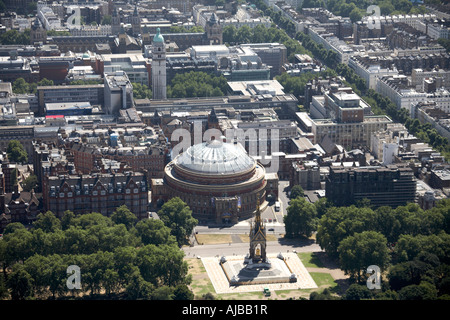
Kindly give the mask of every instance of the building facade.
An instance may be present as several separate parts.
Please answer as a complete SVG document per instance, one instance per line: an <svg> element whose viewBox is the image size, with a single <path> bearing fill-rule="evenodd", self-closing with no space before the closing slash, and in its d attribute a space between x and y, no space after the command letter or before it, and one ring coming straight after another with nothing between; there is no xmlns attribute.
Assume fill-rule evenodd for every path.
<svg viewBox="0 0 450 320"><path fill-rule="evenodd" d="M148 188L146 174L139 172L127 172L123 173L105 174L45 176L42 182L44 209L52 212L58 217L62 217L65 211L69 210L77 214L97 212L109 217L119 206L124 205L140 219L148 218Z"/></svg>
<svg viewBox="0 0 450 320"><path fill-rule="evenodd" d="M371 204L377 207L382 206L390 206L394 207L404 205L410 202L415 202L416 190L416 181L412 169L406 165L389 165L385 167L361 167L357 168L353 167L349 168L333 167L330 168L330 173L326 180L326 197L337 206L345 206L353 204L360 200L369 199Z"/></svg>

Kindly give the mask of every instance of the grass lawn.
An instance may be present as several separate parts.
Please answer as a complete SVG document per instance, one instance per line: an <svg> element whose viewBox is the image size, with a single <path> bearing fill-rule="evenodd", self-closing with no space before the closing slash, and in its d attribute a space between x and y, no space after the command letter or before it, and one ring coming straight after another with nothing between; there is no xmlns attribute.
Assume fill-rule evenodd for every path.
<svg viewBox="0 0 450 320"><path fill-rule="evenodd" d="M224 244L229 243L232 241L231 236L230 234L197 234L196 236L198 244Z"/></svg>
<svg viewBox="0 0 450 320"><path fill-rule="evenodd" d="M317 256L314 252L301 252L296 254L298 255L298 256L306 268L310 267L311 268L323 268L324 266Z"/></svg>
<svg viewBox="0 0 450 320"><path fill-rule="evenodd" d="M266 237L267 241L277 241L278 239L278 237L274 234L267 234ZM247 242L247 244L250 240L249 239L249 235L243 234L239 234L239 236L242 241L243 242Z"/></svg>
<svg viewBox="0 0 450 320"><path fill-rule="evenodd" d="M209 292L216 296L214 288L209 278L201 260L193 258L185 259L188 265L188 274L192 275L192 281L190 287L194 294L195 298L198 298L205 294Z"/></svg>
<svg viewBox="0 0 450 320"><path fill-rule="evenodd" d="M331 289L332 289L337 286L337 284L331 275L332 274L327 273L315 272L310 272L310 274L313 279L317 285L319 289L319 291L321 291L327 287Z"/></svg>
<svg viewBox="0 0 450 320"><path fill-rule="evenodd" d="M234 241L233 240L231 234L197 234L196 237L199 244L207 245L210 244L227 244ZM249 236L245 234L237 234L241 241L245 243L249 243ZM267 241L277 241L278 239L277 235L273 234L267 234Z"/></svg>

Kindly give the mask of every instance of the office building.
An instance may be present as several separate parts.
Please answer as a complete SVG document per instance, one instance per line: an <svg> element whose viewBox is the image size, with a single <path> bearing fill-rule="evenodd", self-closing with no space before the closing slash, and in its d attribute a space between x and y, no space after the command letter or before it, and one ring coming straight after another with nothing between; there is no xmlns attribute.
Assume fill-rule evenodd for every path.
<svg viewBox="0 0 450 320"><path fill-rule="evenodd" d="M133 88L131 83L128 77L124 71L119 71L110 74L104 73L104 110L106 114L113 115L118 115L121 109L125 109L133 107Z"/></svg>
<svg viewBox="0 0 450 320"><path fill-rule="evenodd" d="M370 200L371 205L376 207L383 206L397 207L411 202L414 203L416 194L416 182L413 171L408 165L389 165L384 167L361 167L357 168L353 167L348 168L334 167L330 167L330 173L326 180L326 198L338 206L347 206L356 203L361 200L366 199Z"/></svg>

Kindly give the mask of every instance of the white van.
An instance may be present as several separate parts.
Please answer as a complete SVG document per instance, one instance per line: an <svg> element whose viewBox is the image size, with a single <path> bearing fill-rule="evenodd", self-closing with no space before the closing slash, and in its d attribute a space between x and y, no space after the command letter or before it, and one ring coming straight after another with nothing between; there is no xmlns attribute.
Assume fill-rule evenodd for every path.
<svg viewBox="0 0 450 320"><path fill-rule="evenodd" d="M280 211L280 203L281 202L277 201L275 203L275 211L278 211L276 212Z"/></svg>

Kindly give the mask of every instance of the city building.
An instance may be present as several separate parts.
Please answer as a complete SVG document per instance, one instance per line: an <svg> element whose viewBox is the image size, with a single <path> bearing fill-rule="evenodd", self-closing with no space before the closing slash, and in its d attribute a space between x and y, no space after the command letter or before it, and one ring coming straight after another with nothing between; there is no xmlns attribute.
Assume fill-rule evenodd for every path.
<svg viewBox="0 0 450 320"><path fill-rule="evenodd" d="M104 110L106 114L113 115L118 115L121 109L125 109L133 107L133 88L131 83L126 73L122 71L117 71L114 73L104 74Z"/></svg>
<svg viewBox="0 0 450 320"><path fill-rule="evenodd" d="M58 103L62 104L66 103L89 102L93 106L103 106L105 102L105 93L106 89L104 84L100 84L96 85L76 85L54 86L37 86L38 110L38 115L45 115L45 105L51 103Z"/></svg>
<svg viewBox="0 0 450 320"><path fill-rule="evenodd" d="M379 167L340 168L330 167L330 172L326 182L326 198L337 206L345 206L354 204L361 200L366 199L370 200L371 205L376 207L383 206L390 206L395 207L415 202L416 192L416 182L413 171L408 165L399 165L377 166Z"/></svg>
<svg viewBox="0 0 450 320"><path fill-rule="evenodd" d="M354 56L349 59L349 67L353 69L357 75L364 79L366 83L367 88L375 90L377 85L377 82L380 77L398 75L398 71L395 67L391 68L385 68L381 67L381 64L376 57L364 56Z"/></svg>
<svg viewBox="0 0 450 320"><path fill-rule="evenodd" d="M283 65L287 62L287 49L284 44L276 43L256 43L252 44L241 44L240 47L247 47L251 49L261 58L261 62L271 67L270 72L270 79L272 79L276 76L281 74Z"/></svg>
<svg viewBox="0 0 450 320"><path fill-rule="evenodd" d="M342 146L347 149L352 149L361 146L370 146L371 134L377 131L386 129L388 125L392 123L392 120L386 116L365 116L362 122L345 122L341 123L330 119L311 119L312 125L312 132L314 136L313 143L316 144L321 144L325 138L329 138L334 143Z"/></svg>
<svg viewBox="0 0 450 320"><path fill-rule="evenodd" d="M142 52L138 53L132 53L110 54L100 54L95 56L96 62L96 70L101 74L105 73L110 74L114 73L117 71L124 71L130 81L130 82L144 84L149 86L150 82L150 76L151 64L143 57Z"/></svg>
<svg viewBox="0 0 450 320"><path fill-rule="evenodd" d="M145 173L128 171L124 173L107 173L68 175L50 176L44 176L42 181L43 199L44 208L54 213L57 217L61 218L67 209L77 214L97 212L109 217L120 205L126 205L131 212L135 214L138 219L143 219L148 217L148 209L149 197L147 179Z"/></svg>
<svg viewBox="0 0 450 320"><path fill-rule="evenodd" d="M304 190L317 190L321 189L321 184L320 167L316 161L295 161L291 163L291 169L289 177L290 187L292 187L296 185L300 185Z"/></svg>
<svg viewBox="0 0 450 320"><path fill-rule="evenodd" d="M412 111L412 107L416 105L417 103L425 101L427 97L427 94L423 92L417 91L409 85L408 79L406 75L401 74L401 75L386 76L379 78L379 80L377 83L376 91L385 97L389 98L398 108L404 108L408 110L411 115Z"/></svg>
<svg viewBox="0 0 450 320"><path fill-rule="evenodd" d="M236 223L241 219L252 217L259 204L264 202L266 198L266 184L265 169L253 159L247 155L243 147L237 143L229 143L216 139L211 141L194 145L176 157L164 168L164 179L152 179L152 206L158 207L171 198L177 196L187 203L193 213L193 216L201 221L228 222Z"/></svg>
<svg viewBox="0 0 450 320"><path fill-rule="evenodd" d="M37 59L34 57L24 57L18 56L14 53L7 57L5 56L0 57L0 80L6 82L13 82L19 78L23 78L26 82L30 82L30 83L39 81L39 67Z"/></svg>

